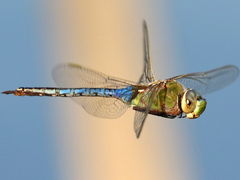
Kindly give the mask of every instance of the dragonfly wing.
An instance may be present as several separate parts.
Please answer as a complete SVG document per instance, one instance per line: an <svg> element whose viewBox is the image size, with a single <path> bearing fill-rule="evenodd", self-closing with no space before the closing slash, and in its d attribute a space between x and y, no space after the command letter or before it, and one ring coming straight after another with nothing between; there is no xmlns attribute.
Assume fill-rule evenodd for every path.
<svg viewBox="0 0 240 180"><path fill-rule="evenodd" d="M143 21L143 40L144 56L144 68L142 76L140 78L139 82L142 83L147 83L155 81L155 80L152 69L150 56L149 45L149 41L148 30L146 21Z"/></svg>
<svg viewBox="0 0 240 180"><path fill-rule="evenodd" d="M52 72L53 78L58 86L65 88L92 88L90 87L99 88L123 88L135 84L135 83L106 75L100 72L95 71L84 67L79 65L73 64L61 64L55 67ZM126 104L119 100L114 98L98 97L73 97L73 101L81 105L88 113L97 117L106 118L115 118L119 117L126 111L129 106L130 105Z"/></svg>
<svg viewBox="0 0 240 180"><path fill-rule="evenodd" d="M140 111L136 111L135 113L134 122L134 130L137 138L139 138L143 127L145 121L147 117L148 113L147 111L141 112Z"/></svg>
<svg viewBox="0 0 240 180"><path fill-rule="evenodd" d="M129 107L130 106L121 101L117 99L113 98L95 97L75 97L77 98L72 98L74 102L75 102L79 104L83 107L85 111L94 116L101 118L105 118L112 119L117 118L124 114Z"/></svg>
<svg viewBox="0 0 240 180"><path fill-rule="evenodd" d="M72 63L67 63L69 64L60 64L53 69L52 74L53 78L57 84L57 85L68 88L70 87L73 88L79 88L83 87L88 88L94 87L95 88L123 88L130 85L135 85L136 83L107 75L103 73Z"/></svg>
<svg viewBox="0 0 240 180"><path fill-rule="evenodd" d="M134 130L137 138L139 138L146 119L149 112L150 108L155 100L156 96L157 98L157 93L159 92L160 88L159 89L157 85L150 87L146 90L145 94L140 100L138 105L141 107L145 107L144 111L137 111L135 112L134 123Z"/></svg>
<svg viewBox="0 0 240 180"><path fill-rule="evenodd" d="M194 73L183 75L178 76L170 79L176 80L181 83L187 88L195 89L197 91L202 94L207 94L223 88L230 84L237 79L238 75L239 75L239 71L238 67L232 65L229 65L218 68L205 72Z"/></svg>

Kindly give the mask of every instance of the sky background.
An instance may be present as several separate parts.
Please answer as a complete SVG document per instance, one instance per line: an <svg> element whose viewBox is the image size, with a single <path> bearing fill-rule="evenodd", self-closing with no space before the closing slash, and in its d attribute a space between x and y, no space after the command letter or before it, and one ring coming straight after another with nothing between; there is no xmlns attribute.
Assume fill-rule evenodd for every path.
<svg viewBox="0 0 240 180"><path fill-rule="evenodd" d="M240 2L235 0L225 1L195 1L185 0L180 2L172 0L170 6L175 34L176 42L178 47L179 59L184 65L183 69L187 70L201 71L201 69L209 69L227 64L234 64L239 67L240 65L240 54L238 48L240 45L240 38L239 34L240 26L238 22ZM238 164L240 158L239 154L240 146L238 139L240 135L239 130L239 118L237 115L239 105L240 95L238 94L240 86L240 81L239 80L226 89L216 92L207 96L208 100L208 106L206 111L201 120L194 123L189 126L192 136L192 148L194 148L200 162L200 169L202 173L202 179L239 179Z"/></svg>
<svg viewBox="0 0 240 180"><path fill-rule="evenodd" d="M55 86L51 76L51 70L57 63L72 61L112 75L136 81L141 72L142 62L142 44L141 23L143 18L147 20L149 28L152 58L155 73L159 80L180 74L207 70L228 64L233 64L240 67L240 26L238 22L240 14L240 2L236 0L222 1L193 1L187 0L179 1L175 0L165 1L134 1L130 3L126 1L115 3L107 1L103 5L96 1L87 2L81 1L68 1L13 0L9 1L3 0L0 7L0 91L16 88L20 86ZM169 121L163 118L150 116L147 122L140 140L136 140L132 128L132 124L134 113L129 111L121 118L114 120L105 120L92 117L71 101L67 99L56 99L32 97L17 97L0 95L0 179L10 180L75 179L163 179L175 180L198 179L210 180L215 179L239 179L240 144L239 119L238 114L240 97L239 93L240 78L235 83L223 90L214 93L207 96L208 104L206 111L199 119L195 120L178 119Z"/></svg>

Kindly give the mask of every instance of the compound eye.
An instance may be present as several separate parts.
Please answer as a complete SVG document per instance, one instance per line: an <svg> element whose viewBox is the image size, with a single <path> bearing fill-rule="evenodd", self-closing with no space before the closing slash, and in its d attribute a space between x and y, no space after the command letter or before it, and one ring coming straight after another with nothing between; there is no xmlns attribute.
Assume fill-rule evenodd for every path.
<svg viewBox="0 0 240 180"><path fill-rule="evenodd" d="M188 99L186 99L186 103L189 107L190 106L192 102Z"/></svg>
<svg viewBox="0 0 240 180"><path fill-rule="evenodd" d="M196 106L197 100L197 95L195 91L190 89L191 90L187 90L184 94L182 98L181 105L181 107L184 113L190 113L194 111Z"/></svg>

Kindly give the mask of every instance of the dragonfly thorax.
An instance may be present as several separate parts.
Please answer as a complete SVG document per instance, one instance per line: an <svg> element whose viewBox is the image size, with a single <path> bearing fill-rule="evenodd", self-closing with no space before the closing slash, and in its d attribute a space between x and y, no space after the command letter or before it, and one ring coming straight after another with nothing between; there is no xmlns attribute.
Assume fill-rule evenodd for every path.
<svg viewBox="0 0 240 180"><path fill-rule="evenodd" d="M172 80L174 81L158 81L158 83L155 83L150 86L146 87L143 91L138 91L138 93L136 97L132 100L133 109L139 111L146 111L147 108L149 114L151 114L165 117L172 118L179 116L182 114L181 105L181 98L184 92L184 88L181 84L176 81Z"/></svg>

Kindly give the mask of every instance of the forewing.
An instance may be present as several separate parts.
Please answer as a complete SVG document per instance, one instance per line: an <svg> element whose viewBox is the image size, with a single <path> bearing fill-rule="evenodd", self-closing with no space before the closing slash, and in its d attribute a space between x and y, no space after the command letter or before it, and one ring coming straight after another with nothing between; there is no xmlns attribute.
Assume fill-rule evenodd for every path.
<svg viewBox="0 0 240 180"><path fill-rule="evenodd" d="M238 67L232 65L228 65L222 67L205 72L187 74L185 75L181 75L170 79L178 80L177 81L181 83L187 88L195 89L197 91L202 94L207 94L216 91L225 87L230 84L237 79L238 75L239 75L239 71Z"/></svg>
<svg viewBox="0 0 240 180"><path fill-rule="evenodd" d="M139 83L143 83L144 84L155 81L155 80L152 70L150 55L149 46L149 38L147 25L146 21L143 21L143 41L144 57L144 66L143 73L139 81Z"/></svg>
<svg viewBox="0 0 240 180"><path fill-rule="evenodd" d="M89 88L93 87L98 88L123 88L130 85L135 85L135 83L130 81L106 75L106 74L81 66L76 64L70 63L66 64L60 64L53 69L52 74L53 78L57 84L63 88L65 87L68 88L80 88L82 87Z"/></svg>
<svg viewBox="0 0 240 180"><path fill-rule="evenodd" d="M158 87L156 86L152 86L154 87L150 87L145 94L140 100L139 102L139 106L144 106L145 108L145 110L143 111L137 111L135 112L134 123L134 130L137 138L139 138L141 133L146 119L149 112L151 106L153 102L157 95L158 89L157 91Z"/></svg>
<svg viewBox="0 0 240 180"><path fill-rule="evenodd" d="M61 64L54 68L52 74L55 81L57 85L63 88L122 88L131 85L135 83L106 75L100 72L95 71L76 64ZM106 118L115 118L120 117L126 110L130 106L117 99L113 98L99 97L75 97L71 99L82 106L88 113L97 117Z"/></svg>
<svg viewBox="0 0 240 180"><path fill-rule="evenodd" d="M143 126L148 114L148 111L140 112L141 111L137 111L135 112L134 121L134 130L137 138L139 138L142 130Z"/></svg>

